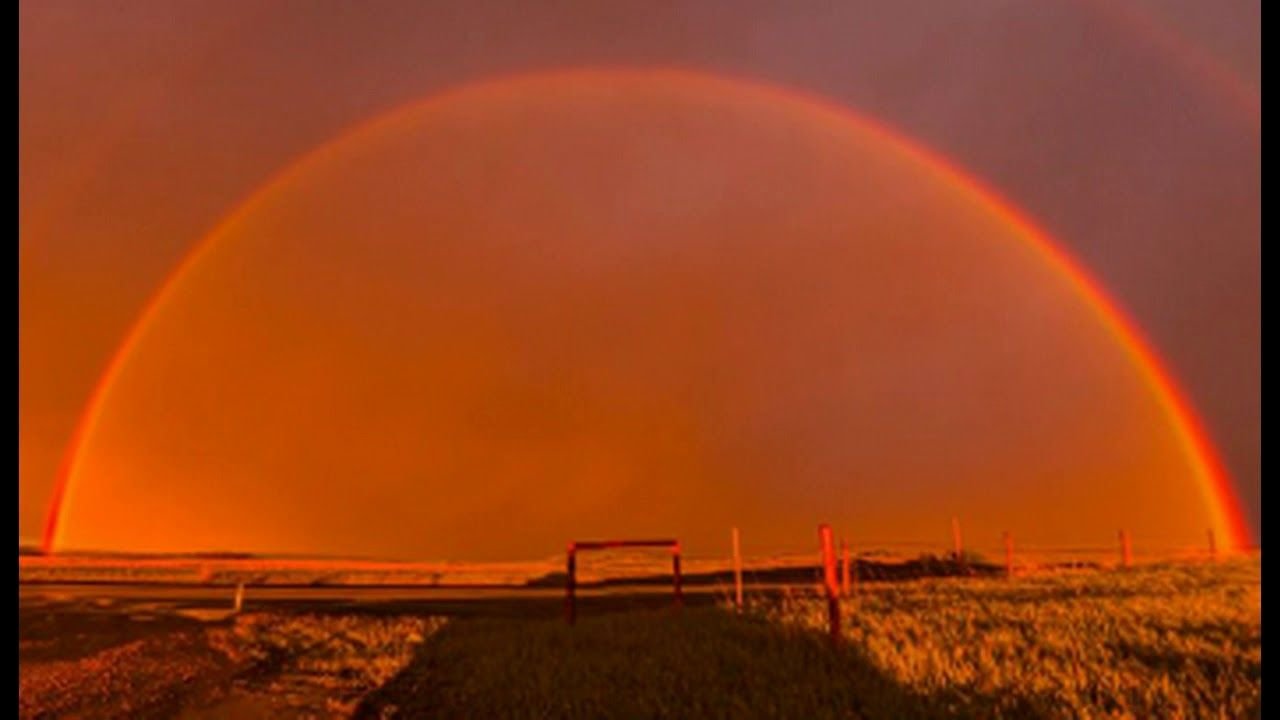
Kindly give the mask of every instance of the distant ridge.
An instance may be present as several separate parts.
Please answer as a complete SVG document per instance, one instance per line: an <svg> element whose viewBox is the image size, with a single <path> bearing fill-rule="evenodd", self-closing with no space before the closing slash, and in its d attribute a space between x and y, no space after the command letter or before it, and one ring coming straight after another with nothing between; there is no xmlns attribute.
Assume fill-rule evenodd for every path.
<svg viewBox="0 0 1280 720"><path fill-rule="evenodd" d="M51 555L71 557L138 559L204 559L232 560L265 559L271 557L247 552L223 551L159 552L128 552L97 550L60 550ZM42 549L36 546L19 544L19 555L47 555Z"/></svg>
<svg viewBox="0 0 1280 720"><path fill-rule="evenodd" d="M552 562L561 563L563 555L557 554L547 557L529 560L464 561L458 560L409 558L309 553L264 553L224 550L192 551L124 551L93 549L59 549L52 553L46 553L37 545L20 543L19 556L40 556L76 558L136 560L254 560L270 562L309 561L421 565L425 564L454 566L526 564Z"/></svg>

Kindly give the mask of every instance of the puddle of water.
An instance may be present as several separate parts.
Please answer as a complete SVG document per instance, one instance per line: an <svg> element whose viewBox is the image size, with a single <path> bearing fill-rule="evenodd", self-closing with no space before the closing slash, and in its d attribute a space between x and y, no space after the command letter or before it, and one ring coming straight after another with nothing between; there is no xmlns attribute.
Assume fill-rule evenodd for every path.
<svg viewBox="0 0 1280 720"><path fill-rule="evenodd" d="M218 622L227 619L239 613L233 608L186 608L173 611L175 614L201 621L202 622Z"/></svg>

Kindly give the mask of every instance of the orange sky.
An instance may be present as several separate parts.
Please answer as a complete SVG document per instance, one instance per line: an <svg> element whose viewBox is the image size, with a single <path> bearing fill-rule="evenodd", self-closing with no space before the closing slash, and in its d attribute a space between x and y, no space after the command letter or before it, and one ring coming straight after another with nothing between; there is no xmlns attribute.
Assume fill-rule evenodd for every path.
<svg viewBox="0 0 1280 720"><path fill-rule="evenodd" d="M352 124L396 106L466 80L540 67L607 63L685 65L755 77L816 92L872 114L946 152L991 181L1043 222L1093 269L1147 329L1206 417L1254 517L1260 484L1257 462L1259 443L1257 275L1258 139L1200 78L1186 72L1187 63L1160 56L1161 44L1143 41L1102 14L1072 3L1052 4L1014 18L991 8L956 18L935 8L925 13L906 6L885 14L878 27L849 17L825 17L817 13L778 17L749 3L728 14L707 6L661 22L635 22L633 11L622 7L586 15L557 10L517 17L482 2L465 12L447 14L410 4L387 3L375 12L286 13L283 8L259 10L256 5L200 2L142 3L108 14L70 3L23 3L20 39L20 450L19 463L20 537L38 536L56 469L92 388L143 305L187 250L262 180ZM329 254L302 253L266 259L250 254L226 262L244 263L240 272L211 263L207 285L193 282L187 292L203 291L183 312L176 307L165 315L221 308L226 311L202 319L209 324L203 334L226 373L232 368L245 375L237 382L277 387L304 408L330 397L305 384L328 373L364 375L363 369L382 366L387 351L418 326L405 327L415 315L374 323L373 342L368 339L370 317L397 315L388 309L428 301L418 278L393 274L425 262L407 238L421 238L423 218L391 216L377 223L361 214L364 204L387 201L340 185L361 177L361 188L371 188L396 169L393 161L369 150L368 167L330 171L350 180L318 173L316 194L339 193L322 207L361 228L332 222L333 233L343 226L351 233L334 237ZM140 347L137 364L149 387L121 393L104 415L103 435L120 439L105 454L86 454L85 472L132 475L151 489L154 477L191 476L211 478L205 489L235 491L242 481L274 503L296 497L301 477L316 474L285 453L264 459L240 433L253 426L252 404L229 403L211 415L190 417L200 405L198 385L208 391L231 376L203 377L216 370L180 354L179 331L164 332L161 321L149 342ZM761 311L759 328L742 328L746 335L760 333L761 353L777 358L737 378L726 392L755 409L734 414L786 418L774 436L782 454L802 452L829 474L853 461L886 462L882 457L853 458L816 430L792 428L799 407L823 394L794 380L775 386L776 378L810 374L766 340L781 332L769 325L769 313ZM689 272L686 283L729 286L706 292L730 305L747 304L743 289L717 274L751 270L751 254L740 259L741 267L719 258L715 269L703 267L695 254L690 258L651 257L649 274L626 274L637 286L599 281L604 287L575 285L532 261L518 267L529 283L563 283L564 304L616 292L604 307L626 308L654 291L639 283L651 282L668 294L655 294L657 308L683 308L685 302L713 302L689 292L664 272ZM1207 27L1207 50L1254 85L1251 44L1240 41L1240 24L1224 12L1208 24L1203 11L1189 11L1174 2L1167 13L1155 2L1143 4L1185 35ZM468 408L482 398L511 391L507 370L490 368L497 378L482 375L474 360L491 344L517 343L548 368L565 359L562 352L510 333L508 318L486 335L478 330L461 356L477 375L473 385L462 384L450 402ZM314 491L316 513L279 532L279 542L294 548L315 544L317 533L352 544L374 511L355 512L347 530L320 509L350 503L384 507L378 492L360 499ZM299 337L334 349L328 357L344 355L339 367L309 366L297 347L271 345L278 326L256 332L238 313L248 312L235 298L233 276L252 283L254 296ZM626 418L667 413L673 383L703 382L710 370L697 364L682 366L678 364L636 385L635 411ZM765 164L796 163L795 137L780 139L753 121L737 120L762 136L742 143L751 149L723 149L725 167L745 162L756 152ZM385 442L412 444L419 436L414 423L428 428L446 421L399 407L400 400L380 410L405 436L373 434L355 445L366 459ZM721 323L726 333L733 325L714 313L699 326L696 312L689 324L649 329L654 347L702 347L710 358L726 351L698 333L703 325ZM1114 390L1129 381L1091 377L1082 359L1083 384L1131 398L1132 410L1109 410L1115 422L1159 426L1138 389ZM554 310L499 297L493 303L514 303L531 328L577 328L581 323L611 325L612 321L569 314L558 327ZM788 202L828 216L831 222L868 222L848 215L856 212L822 193L787 188ZM544 209L529 212L526 225L499 228L514 235L524 232L553 233L559 242L570 243L582 227L562 228ZM1099 470L1106 453L1081 473L1129 472L1172 454L1153 439L1154 445ZM693 167L646 168L654 186L668 193L705 180ZM792 169L799 189L817 181L850 183L848 167L830 167L825 149L822 163ZM776 210L776 217L726 221L723 228L744 227L748 248L766 248L770 241L753 235L792 217L793 211ZM177 388L190 389L189 407L163 405L165 416L183 419L168 428L141 399ZM399 539L398 530L382 527L388 537L368 543L368 549L428 554L453 550ZM396 351L381 383L413 372L431 345ZM582 168L565 152L564 177L539 178L543 194L590 171L609 178L619 167ZM235 353L250 342L260 342L268 360L293 369L270 381L254 374L269 371ZM916 395L907 393L864 400L905 425ZM679 467L674 457L689 458L688 434L671 431L672 437L652 439L662 449L660 467ZM824 256L792 260L775 270L777 284L826 268ZM477 155L499 138L518 144L517 133L491 117L472 130L488 129L489 135L470 140ZM242 518L196 535L222 544L235 539L218 533L241 527L256 542L277 542L264 528L249 529ZM609 441L596 438L573 454L605 467L618 463ZM954 426L967 401L955 395L949 418L913 426L935 439ZM764 429L726 428L705 441L724 452ZM280 448L306 448L324 433L300 428L274 436ZM332 294L315 289L315 283L341 276L344 302L327 317L320 311ZM554 453L530 439L526 448L505 453L513 464L524 452L530 464L553 463ZM398 395L377 384L350 389L333 407L368 403L369 394ZM937 526L936 517L921 513L918 525L894 519L895 535L920 535ZM296 417L292 404L272 395L260 405L266 417ZM599 418L602 437L645 435L630 424ZM934 207L923 219L948 230L971 224ZM646 111L632 110L608 118L627 128L648 128ZM494 178L481 173L461 206L483 201ZM617 385L648 367L637 360L597 392L614 395ZM493 437L476 430L455 439L461 447L490 448ZM383 458L382 475L393 476L430 469ZM274 462L294 478L273 489L260 477ZM297 221L282 244L314 236L316 220ZM294 212L314 216L318 198L298 190ZM902 475L948 474L916 457ZM391 244L371 252L351 239L375 233ZM594 221L624 235L615 222L627 208L614 208ZM821 297L805 296L771 310L800 312ZM204 423L224 423L214 428L220 447L203 447L209 439L194 431ZM250 466L242 479L232 479L224 464L232 457ZM453 215L435 220L461 235L469 219ZM354 455L329 459L331 473L353 470ZM521 183L512 180L508 202L542 208L539 202L517 196ZM528 421L518 414L494 420L493 433ZM693 155L684 148L633 151L640 156ZM885 349L894 347L884 328L863 317ZM473 457L465 466L493 474L508 472ZM274 276L282 265L295 268L297 286ZM185 507L201 499L170 492L167 502ZM716 494L709 484L688 490L691 501ZM919 185L919 177L894 180L897 193ZM838 293L839 301L862 306L865 296ZM1020 347L1015 345L1004 358L1012 375ZM350 437L356 429L328 424L325 431ZM686 430L706 420L700 416L677 418ZM733 190L743 198L756 191L739 179ZM1065 328L1059 341L1089 347ZM916 487L912 499L934 494L904 481L898 488ZM1032 284L1033 270L1019 269L1019 283ZM246 248L270 244L247 239L228 245ZM817 333L822 325L788 328L788 332ZM669 235L698 238L700 233L686 227ZM977 318L990 307L957 308ZM831 227L806 230L814 243ZM517 493L505 501L515 507L527 505ZM947 255L930 250L930 262L943 263ZM479 265L468 272L512 272ZM185 363L198 365L163 383ZM1169 499L1168 513L1176 517L1180 501ZM466 303L454 309L464 314L480 312ZM898 443L885 443L883 453L898 453ZM1021 468L1018 452L1010 452L1007 461ZM369 347L364 355L350 349L362 341ZM795 509L797 519L812 511L803 504ZM160 444L157 439L176 433L183 436ZM596 203L593 213L604 214L608 204ZM956 440L962 454L973 444ZM702 148L703 140L687 139L683 142ZM451 281L470 277L461 268ZM446 363L439 372L462 372ZM1176 486L1177 469L1165 473ZM748 468L762 473L767 461ZM772 508L783 500L759 500ZM173 487L196 487L198 483L176 483ZM1200 526L1186 532L1199 539ZM679 265L691 261L698 272ZM139 510L152 507L136 499ZM565 133L550 126L544 133ZM749 516L745 509L727 514ZM589 351L578 362L596 357ZM614 159L625 169L626 157Z"/></svg>
<svg viewBox="0 0 1280 720"><path fill-rule="evenodd" d="M166 297L108 392L71 484L61 545L142 550L241 549L480 559L543 557L571 536L677 534L692 551L715 548L728 526L740 525L758 550L803 547L819 517L866 538L924 538L959 514L977 537L1009 528L1031 543L1107 537L1121 525L1158 542L1198 542L1213 521L1173 428L1144 377L1069 280L995 210L949 178L867 129L783 95L716 82L600 74L532 79L450 96L353 135L294 169L225 227Z"/></svg>

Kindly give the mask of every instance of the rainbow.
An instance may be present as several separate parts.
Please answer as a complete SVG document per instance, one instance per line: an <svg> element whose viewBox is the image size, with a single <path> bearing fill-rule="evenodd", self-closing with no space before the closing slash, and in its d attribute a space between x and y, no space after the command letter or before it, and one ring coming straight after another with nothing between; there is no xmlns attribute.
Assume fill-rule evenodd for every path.
<svg viewBox="0 0 1280 720"><path fill-rule="evenodd" d="M670 85L693 92L731 89L753 93L764 101L793 103L809 109L818 121L836 131L853 126L915 159L925 168L997 216L1067 280L1141 374L1174 429L1213 517L1213 528L1226 547L1243 547L1249 545L1249 531L1229 476L1185 394L1129 316L1079 262L998 193L935 152L878 121L820 97L756 81L672 68L650 69L603 69L549 70L473 82L398 107L356 125L284 167L256 189L190 250L150 299L116 351L94 389L65 452L49 504L42 544L47 553L59 547L63 511L81 464L84 445L97 428L117 380L159 311L190 271L244 218L274 191L352 141L393 131L404 119L426 113L443 103L550 81L559 83L640 81Z"/></svg>
<svg viewBox="0 0 1280 720"><path fill-rule="evenodd" d="M1217 95L1233 113L1234 117L1253 134L1260 133L1261 98L1259 90L1233 70L1226 62L1202 46L1193 42L1170 24L1157 18L1153 11L1143 12L1137 3L1109 2L1102 0L1080 0L1081 4L1118 29L1125 31L1163 56L1178 70L1201 86L1209 94Z"/></svg>

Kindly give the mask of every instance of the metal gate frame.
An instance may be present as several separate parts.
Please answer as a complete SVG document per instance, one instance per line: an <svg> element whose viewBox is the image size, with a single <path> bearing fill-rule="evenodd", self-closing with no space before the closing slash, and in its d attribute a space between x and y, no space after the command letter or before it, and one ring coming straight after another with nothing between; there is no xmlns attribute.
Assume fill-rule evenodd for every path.
<svg viewBox="0 0 1280 720"><path fill-rule="evenodd" d="M672 561L674 604L678 608L683 606L681 566L681 550L679 541L675 539L659 539L651 540L570 541L567 547L565 599L565 619L570 626L576 623L576 556L579 551L601 550L630 547L670 547L672 554Z"/></svg>

